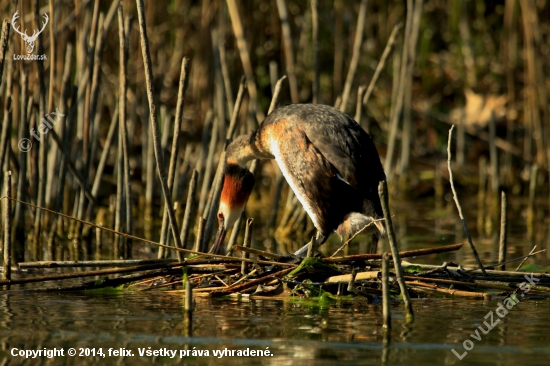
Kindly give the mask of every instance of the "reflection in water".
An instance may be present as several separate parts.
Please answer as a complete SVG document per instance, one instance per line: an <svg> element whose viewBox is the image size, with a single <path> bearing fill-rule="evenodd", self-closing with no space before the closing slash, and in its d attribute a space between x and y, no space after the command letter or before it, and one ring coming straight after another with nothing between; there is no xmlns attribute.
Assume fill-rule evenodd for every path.
<svg viewBox="0 0 550 366"><path fill-rule="evenodd" d="M392 309L394 317L390 343L384 351L381 305L362 302L333 303L329 306L315 306L294 301L256 300L241 302L222 300L197 299L194 321L193 338L184 337L182 299L179 295L156 292L138 293L131 292L116 295L54 294L1 294L0 330L1 356L18 363L24 360L10 356L11 348L32 349L60 347L116 349L124 348L134 353L134 358L106 357L67 358L54 363L82 364L130 362L136 364L170 361L165 357L139 357L138 348L181 350L210 350L210 357L171 359L173 363L226 364L296 364L298 359L309 364L323 360L322 364L353 364L371 362L381 363L383 357L387 359L387 364L401 363L416 364L455 364L459 362L450 349L463 353L462 343L484 320L486 314L497 307L497 301L481 301L442 299L427 299L413 301L417 321L411 325L405 324L401 304L395 304ZM550 356L550 338L548 334L550 301L532 301L522 301L491 331L479 341L474 341L474 348L460 363L496 363L504 365L530 360L529 365L537 360L544 361ZM212 355L213 350L243 350L247 348L265 351L267 346L274 356L267 358L247 357L243 358L229 357L220 360Z"/></svg>

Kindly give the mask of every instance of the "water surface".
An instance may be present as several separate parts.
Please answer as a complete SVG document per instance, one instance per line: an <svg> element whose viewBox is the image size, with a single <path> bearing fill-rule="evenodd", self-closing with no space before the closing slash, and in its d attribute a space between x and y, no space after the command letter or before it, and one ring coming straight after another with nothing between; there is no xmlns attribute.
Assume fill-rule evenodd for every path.
<svg viewBox="0 0 550 366"><path fill-rule="evenodd" d="M192 338L185 337L181 295L158 292L133 292L112 295L96 295L77 293L51 294L0 294L0 323L1 357L15 364L139 364L164 363L218 365L223 364L256 365L306 365L405 364L439 365L468 364L509 365L520 364L546 364L550 354L550 316L550 300L523 300L487 334L480 333L482 339L477 341L469 336L484 322L486 314L497 309L498 300L428 299L414 300L415 322L411 325L405 325L401 303L393 305L393 326L390 345L383 347L384 332L381 323L381 304L368 304L364 301L338 302L323 306L285 300L243 300L197 299ZM106 356L60 357L50 360L42 357L32 360L11 356L12 349L51 349L56 347L65 349L100 348ZM273 357L214 357L213 350L226 350L269 350ZM139 348L154 350L178 350L175 358L139 356ZM210 356L179 358L179 350L208 350ZM471 339L475 347L460 361L451 350L463 355L463 341ZM108 348L125 350L133 353L133 357L108 357Z"/></svg>

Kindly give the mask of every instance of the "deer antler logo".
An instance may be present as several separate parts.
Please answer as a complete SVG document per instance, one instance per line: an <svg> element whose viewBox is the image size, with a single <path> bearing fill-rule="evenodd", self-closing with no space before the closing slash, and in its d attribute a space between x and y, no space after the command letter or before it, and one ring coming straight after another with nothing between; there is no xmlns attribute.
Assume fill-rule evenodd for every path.
<svg viewBox="0 0 550 366"><path fill-rule="evenodd" d="M32 53L34 49L35 42L39 34L43 31L47 24L49 19L48 15L44 14L45 21L41 30L40 31L34 30L32 36L27 36L27 30L23 33L19 30L20 26L15 27L15 24L18 18L19 18L18 11L16 11L12 18L11 24L14 30L21 35L25 43L25 47L28 54Z"/></svg>

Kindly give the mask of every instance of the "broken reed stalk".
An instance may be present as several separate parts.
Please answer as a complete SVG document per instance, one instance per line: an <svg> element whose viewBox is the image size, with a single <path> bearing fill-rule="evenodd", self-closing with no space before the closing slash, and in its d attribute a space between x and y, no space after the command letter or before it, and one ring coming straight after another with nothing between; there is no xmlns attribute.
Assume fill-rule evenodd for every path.
<svg viewBox="0 0 550 366"><path fill-rule="evenodd" d="M11 226L11 200L7 199L4 204L5 224L4 228L4 232L3 265L3 269L4 269L2 278L4 280L11 281L11 261L12 257L11 234L12 227ZM7 171L5 175L5 191L7 197L11 197L11 171Z"/></svg>
<svg viewBox="0 0 550 366"><path fill-rule="evenodd" d="M233 107L233 111L230 122L229 127L227 131L226 137L226 141L224 143L224 152L228 145L232 140L236 130L239 112L244 98L245 92L247 86L246 81L246 77L242 76L240 81L238 93L237 98Z"/></svg>
<svg viewBox="0 0 550 366"><path fill-rule="evenodd" d="M283 81L287 78L284 74L277 82L273 91L273 95L268 112L268 116L274 110L276 109L277 104L280 93L282 86Z"/></svg>
<svg viewBox="0 0 550 366"><path fill-rule="evenodd" d="M173 208L172 199L167 184L162 151L160 149L159 127L156 112L156 106L154 100L154 94L152 68L150 53L145 20L144 8L144 4L143 0L136 0L138 14L140 34L140 41L142 50L146 83L147 94L149 105L150 115L151 137L152 137L156 163L166 208L168 209L169 222L171 226L176 248L182 248L179 233L178 226Z"/></svg>
<svg viewBox="0 0 550 366"><path fill-rule="evenodd" d="M319 73L318 50L319 19L318 14L318 0L311 0L312 22L312 87L312 103L316 105L319 101Z"/></svg>
<svg viewBox="0 0 550 366"><path fill-rule="evenodd" d="M193 304L193 291L192 284L188 279L185 283L185 313L184 317L185 329L185 337L192 337L192 326Z"/></svg>
<svg viewBox="0 0 550 366"><path fill-rule="evenodd" d="M479 235L484 236L485 230L486 197L487 183L487 160L485 156L481 156L479 159L479 164L478 169L479 173L478 186L477 203L478 207L477 228Z"/></svg>
<svg viewBox="0 0 550 366"><path fill-rule="evenodd" d="M501 194L501 207L500 228L499 251L498 262L501 263L506 261L507 245L507 205L508 205L506 192L502 191ZM501 270L505 270L505 265L501 265L500 268Z"/></svg>
<svg viewBox="0 0 550 366"><path fill-rule="evenodd" d="M250 218L246 221L245 237L244 235L244 238L243 247L247 248L251 247L254 219ZM241 275L246 275L247 271L247 264L246 262L242 262L241 267ZM248 253L244 251L242 253L242 258L249 258Z"/></svg>
<svg viewBox="0 0 550 366"><path fill-rule="evenodd" d="M536 195L538 166L537 164L532 164L530 173L529 190L529 194L527 212L527 237L529 242L533 242L534 236L535 207L534 205L535 195Z"/></svg>
<svg viewBox="0 0 550 366"><path fill-rule="evenodd" d="M205 256L215 258L220 258L226 260L231 259L239 261L246 261L251 263L255 263L272 265L297 267L293 264L258 260L244 259L240 258L225 256L179 248L174 249L174 248L154 241L120 232L98 225L94 223L79 219L76 217L68 215L58 212L26 202L10 197L4 196L0 197L0 201L4 199L9 199L12 201L17 202L35 209L45 211L86 225L114 234L124 236L131 239L159 246L163 246L166 248L180 251L184 253L194 254L200 256Z"/></svg>
<svg viewBox="0 0 550 366"><path fill-rule="evenodd" d="M398 249L389 208L387 182L384 180L379 183L378 192L382 205L384 215L388 238L393 258L394 266L398 283L399 284L405 307L406 318L409 323L414 321L414 315L408 291L405 282L400 256Z"/></svg>
<svg viewBox="0 0 550 366"><path fill-rule="evenodd" d="M364 94L366 90L366 86L364 85L360 85L358 89L357 96L355 113L354 120L360 124L361 124L362 112L362 105L363 107L362 101Z"/></svg>
<svg viewBox="0 0 550 366"><path fill-rule="evenodd" d="M231 232L231 235L227 244L226 249L227 256L231 256L233 252L234 247L238 247L235 244L239 235L242 222L243 222L245 213L244 210L243 211L233 226L233 228Z"/></svg>
<svg viewBox="0 0 550 366"><path fill-rule="evenodd" d="M211 195L209 204L205 210L206 215L205 232L204 230L203 246L205 252L206 250L213 231L214 224L216 220L219 204L224 179L223 177L223 173L225 165L225 151L221 154L220 158L212 186Z"/></svg>
<svg viewBox="0 0 550 366"><path fill-rule="evenodd" d="M202 217L204 216L199 216L197 222L196 237L195 244L193 248L194 251L199 252L204 252L206 251L204 247L203 246L204 228L206 220Z"/></svg>
<svg viewBox="0 0 550 366"><path fill-rule="evenodd" d="M348 102L349 96L359 61L363 39L364 30L366 15L367 10L368 0L362 0L360 6L356 29L351 61L350 62L342 96L342 99L339 108L341 112L345 113Z"/></svg>
<svg viewBox="0 0 550 366"><path fill-rule="evenodd" d="M182 61L179 83L177 104L176 109L176 116L174 126L173 136L168 177L168 188L171 194L172 194L176 170L179 147L179 137L183 122L183 117L184 97L188 82L188 76L189 59L185 56ZM167 243L168 231L167 209L165 209L161 229L161 238L160 242L164 244ZM164 248L159 248L158 257L162 258L164 254ZM182 261L182 256L180 252L176 252L178 259ZM182 247L186 247L185 246L182 240Z"/></svg>
<svg viewBox="0 0 550 366"><path fill-rule="evenodd" d="M385 252L382 256L382 291L383 313L383 327L391 330L391 315L390 304L389 281L389 258L390 260L389 254Z"/></svg>
<svg viewBox="0 0 550 366"><path fill-rule="evenodd" d="M491 173L491 187L493 195L491 201L495 201L495 197L498 191L500 183L499 184L498 163L498 155L497 148L494 142L495 140L496 134L495 119L493 111L491 111L489 125L489 140L490 159Z"/></svg>
<svg viewBox="0 0 550 366"><path fill-rule="evenodd" d="M393 48L399 30L402 28L403 24L404 23L400 22L395 25L389 38L380 60L375 71L365 94L363 98L363 105L366 106L370 97L371 96L377 81L381 72L384 68L386 61Z"/></svg>
<svg viewBox="0 0 550 366"><path fill-rule="evenodd" d="M448 155L447 164L448 164L449 178L450 183L453 194L453 198L455 202L465 233L466 233L468 242L471 248L479 268L485 275L486 273L485 269L483 266L476 249L473 243L470 233L469 233L465 219L463 215L461 206L458 199L454 185L453 176L451 166L451 145L452 133L454 126L453 124L449 130L447 151Z"/></svg>
<svg viewBox="0 0 550 366"><path fill-rule="evenodd" d="M295 72L294 56L290 26L288 18L288 11L286 5L285 0L276 0L279 15L281 23L285 58L286 58L286 71L289 81L291 100L293 104L299 103L298 85Z"/></svg>
<svg viewBox="0 0 550 366"><path fill-rule="evenodd" d="M196 204L195 196L198 178L198 173L195 169L193 171L189 185L189 186L186 204L184 215L182 223L181 235L180 239L182 243L182 248L185 249L187 248L188 235L190 231L191 225L192 214L194 210L195 202Z"/></svg>
<svg viewBox="0 0 550 366"><path fill-rule="evenodd" d="M308 244L307 252L306 257L307 258L309 258L313 256L314 250L315 237L313 236L312 236Z"/></svg>
<svg viewBox="0 0 550 366"><path fill-rule="evenodd" d="M122 231L122 230L124 195L124 172L123 153L121 123L119 123L118 138L116 163L116 196L115 219L114 229L118 232ZM113 242L113 259L125 259L122 246L125 241L125 237L115 236ZM120 110L119 109L119 120L125 113L120 114ZM124 97L119 95L119 99Z"/></svg>

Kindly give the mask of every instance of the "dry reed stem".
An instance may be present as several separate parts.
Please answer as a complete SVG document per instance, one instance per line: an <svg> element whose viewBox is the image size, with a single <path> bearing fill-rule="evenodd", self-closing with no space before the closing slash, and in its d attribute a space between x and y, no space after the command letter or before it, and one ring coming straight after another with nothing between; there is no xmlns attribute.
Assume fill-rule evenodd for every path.
<svg viewBox="0 0 550 366"><path fill-rule="evenodd" d="M384 68L386 61L392 50L399 30L402 28L403 24L401 21L400 23L396 24L393 29L387 43L380 60L375 71L365 94L363 98L363 105L367 105L368 101L369 100L381 72Z"/></svg>
<svg viewBox="0 0 550 366"><path fill-rule="evenodd" d="M195 197L196 189L198 178L198 173L195 169L193 171L189 185L189 186L186 204L184 215L182 223L181 236L182 248L185 249L187 248L188 233L190 232L192 215L194 209L195 203Z"/></svg>
<svg viewBox="0 0 550 366"><path fill-rule="evenodd" d="M128 47L129 34L126 25L129 25L129 20L124 18L122 3L119 3L118 7L119 51L119 65L120 63L119 76L120 83L119 92L119 107L118 111L119 115L119 137L122 147L123 167L119 174L123 175L124 181L123 185L125 197L125 207L126 229L127 233L132 234L133 230L132 209L131 205L132 201L130 173L129 154L130 150L129 145L128 129L126 117L127 71ZM130 258L132 253L132 249L131 241L127 240L124 245L123 252L124 258Z"/></svg>
<svg viewBox="0 0 550 366"><path fill-rule="evenodd" d="M473 298L490 299L491 295L487 293L447 289L438 287L435 285L428 284L416 281L407 281L406 283L410 286L411 290L423 293L428 294L435 292L447 294L453 296Z"/></svg>
<svg viewBox="0 0 550 366"><path fill-rule="evenodd" d="M224 149L225 151L228 145L232 140L237 126L238 117L244 96L246 88L246 78L243 76L241 79L237 96L234 107L232 107L233 111L229 127L227 131L226 140L224 144Z"/></svg>
<svg viewBox="0 0 550 366"><path fill-rule="evenodd" d="M356 104L354 119L354 120L360 124L361 124L362 112L363 108L362 107L362 100L365 93L367 87L364 85L360 85L358 88ZM367 131L368 133L368 129L366 129Z"/></svg>
<svg viewBox="0 0 550 366"><path fill-rule="evenodd" d="M344 86L344 90L342 94L342 100L339 107L339 110L345 113L347 106L353 80L358 66L362 43L368 2L368 0L362 0L360 6L360 7L355 34L355 38L353 47L352 56L348 70L346 80Z"/></svg>
<svg viewBox="0 0 550 366"><path fill-rule="evenodd" d="M176 118L174 124L173 138L172 143L168 176L168 189L172 195L174 181L176 170L179 147L179 137L182 127L183 117L184 97L188 82L188 77L189 59L185 56L182 60L178 92L178 96L176 110ZM160 242L164 244L167 243L168 229L167 211L165 208L161 229L161 238ZM164 250L163 248L159 248L159 258L162 258ZM180 252L175 252L179 260L183 259ZM184 246L182 240L182 248Z"/></svg>
<svg viewBox="0 0 550 366"><path fill-rule="evenodd" d="M455 125L452 125L449 131L447 150L448 155L447 164L448 164L449 178L450 183L453 194L453 198L455 202L459 215L463 225L464 230L467 236L468 242L471 248L477 263L482 272L486 274L485 268L483 266L476 249L474 245L470 234L467 227L466 222L463 215L461 206L458 199L454 185L453 176L451 166L451 151L450 149L451 145L452 131Z"/></svg>
<svg viewBox="0 0 550 366"><path fill-rule="evenodd" d="M164 264L178 261L175 259L157 259L143 260L125 259L123 260L100 260L78 261L48 261L26 262L18 262L17 265L20 268L63 268L86 267L101 267L145 265L162 263Z"/></svg>
<svg viewBox="0 0 550 366"><path fill-rule="evenodd" d="M408 291L405 282L400 256L398 249L389 208L388 198L387 181L380 181L378 188L378 192L382 205L390 247L393 258L396 275L398 283L399 284L405 307L407 323L414 322L414 315Z"/></svg>
<svg viewBox="0 0 550 366"><path fill-rule="evenodd" d="M404 193L407 190L409 181L407 177L408 173L411 148L410 146L413 132L412 129L411 112L412 106L412 90L414 65L416 58L416 48L420 25L420 20L422 13L423 0L415 0L412 18L412 22L409 36L410 38L407 42L408 49L407 53L406 74L404 84L405 90L403 96L403 121L401 150L400 179L400 184Z"/></svg>
<svg viewBox="0 0 550 366"><path fill-rule="evenodd" d="M239 7L237 4L236 0L227 0L227 4L234 33L236 38L242 64L245 72L247 84L251 100L252 106L256 114L257 122L263 121L265 117L259 106L258 99L258 91L256 86L254 73L246 39L244 36L244 27L239 12Z"/></svg>
<svg viewBox="0 0 550 366"><path fill-rule="evenodd" d="M507 247L507 233L508 211L507 209L508 205L507 196L505 192L501 190L501 207L500 228L499 249L498 262L502 263L506 261ZM500 268L501 270L505 270L505 265L501 265Z"/></svg>
<svg viewBox="0 0 550 366"><path fill-rule="evenodd" d="M382 258L382 291L383 313L383 327L386 328L391 329L391 315L390 304L389 281L389 257L388 253L383 253Z"/></svg>
<svg viewBox="0 0 550 366"><path fill-rule="evenodd" d="M529 194L527 212L527 237L529 242L533 242L534 238L535 211L535 205L534 203L536 194L537 184L538 170L538 166L539 165L535 164L531 166L529 186Z"/></svg>
<svg viewBox="0 0 550 366"><path fill-rule="evenodd" d="M4 229L3 252L3 280L10 281L11 279L12 248L11 237L11 200L5 200L4 209L5 220ZM7 197L11 197L11 171L7 171L5 175L5 193Z"/></svg>
<svg viewBox="0 0 550 366"><path fill-rule="evenodd" d="M394 85L397 88L395 92L395 101L392 97L392 108L389 129L389 133L387 151L384 165L384 169L389 179L392 175L392 171L393 157L396 141L399 121L402 111L406 86L407 70L407 63L409 55L409 42L411 35L411 31L413 19L413 0L407 0L406 20L403 49L401 56L401 62L399 68L399 77L397 81Z"/></svg>
<svg viewBox="0 0 550 366"><path fill-rule="evenodd" d="M283 81L287 78L284 74L277 82L273 91L273 95L268 112L268 115L272 113L276 108L278 100L282 86Z"/></svg>
<svg viewBox="0 0 550 366"><path fill-rule="evenodd" d="M0 41L0 85L2 80L3 74L4 62L6 59L5 55L8 49L8 44L10 29L10 23L5 19L2 24L2 29Z"/></svg>
<svg viewBox="0 0 550 366"><path fill-rule="evenodd" d="M289 21L288 18L288 13L285 0L276 0L282 31L284 50L286 61L286 70L289 81L290 90L292 103L296 104L299 102L298 85L296 77L294 61L294 54L292 44L292 40Z"/></svg>
<svg viewBox="0 0 550 366"><path fill-rule="evenodd" d="M319 25L318 6L318 0L311 0L312 22L312 83L312 103L316 105L319 101L319 77L318 44Z"/></svg>
<svg viewBox="0 0 550 366"><path fill-rule="evenodd" d="M252 247L251 246L254 220L252 218L248 218L246 222L245 236L244 237L243 247L248 248ZM242 261L241 268L241 275L246 275L247 269L246 263ZM249 257L247 252L243 250L242 257L243 258L247 258Z"/></svg>
<svg viewBox="0 0 550 366"><path fill-rule="evenodd" d="M152 65L149 48L144 12L144 7L143 0L136 0L140 31L140 39L143 57L147 91L147 95L149 103L150 114L151 136L152 137L158 173L165 202L165 206L168 210L168 215L174 239L175 245L179 250L182 247L179 235L178 226L173 208L171 196L167 184L163 155L160 149L159 128L156 113L156 108L154 100L154 91L153 84Z"/></svg>

